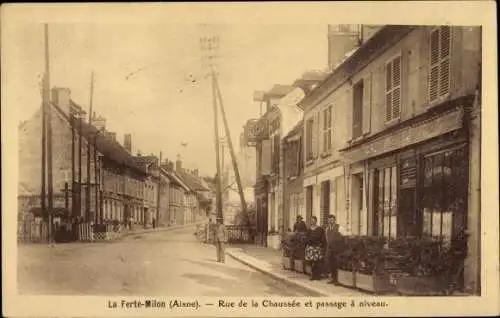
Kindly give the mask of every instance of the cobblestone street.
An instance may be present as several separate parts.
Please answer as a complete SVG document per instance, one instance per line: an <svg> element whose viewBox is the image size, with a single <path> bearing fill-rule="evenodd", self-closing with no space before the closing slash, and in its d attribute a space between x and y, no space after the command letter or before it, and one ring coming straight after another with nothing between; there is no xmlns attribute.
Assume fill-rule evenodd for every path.
<svg viewBox="0 0 500 318"><path fill-rule="evenodd" d="M53 245L20 245L18 251L18 286L20 294L85 295L150 295L173 296L260 296L269 295L292 296L308 296L306 292L273 280L269 277L251 269L227 256L225 265L215 262L216 253L213 247L197 242L193 234L195 228L184 229L133 235L114 243L65 244Z"/></svg>

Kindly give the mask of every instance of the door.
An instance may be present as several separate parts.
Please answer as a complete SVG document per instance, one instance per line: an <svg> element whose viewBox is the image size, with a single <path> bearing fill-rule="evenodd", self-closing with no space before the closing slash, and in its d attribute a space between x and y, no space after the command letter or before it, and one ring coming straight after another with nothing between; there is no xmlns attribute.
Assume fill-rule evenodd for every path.
<svg viewBox="0 0 500 318"><path fill-rule="evenodd" d="M414 237L420 235L420 221L419 223L420 216L420 212L417 205L417 190L416 186L417 182L416 178L417 174L417 162L415 158L403 159L400 164L400 170L399 183L400 187L399 198L399 206L398 231L397 236L409 236Z"/></svg>
<svg viewBox="0 0 500 318"><path fill-rule="evenodd" d="M325 226L327 223L328 218L330 211L330 180L322 182L321 187L321 215L320 226Z"/></svg>
<svg viewBox="0 0 500 318"><path fill-rule="evenodd" d="M308 226L310 224L313 213L313 188L312 186L308 186L307 188L306 186L306 212L305 221Z"/></svg>

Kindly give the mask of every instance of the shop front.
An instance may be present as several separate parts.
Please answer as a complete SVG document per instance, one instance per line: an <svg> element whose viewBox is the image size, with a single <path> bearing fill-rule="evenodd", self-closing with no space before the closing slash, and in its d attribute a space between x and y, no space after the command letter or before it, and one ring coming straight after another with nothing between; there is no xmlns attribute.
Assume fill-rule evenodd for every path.
<svg viewBox="0 0 500 318"><path fill-rule="evenodd" d="M342 150L349 173L350 185L349 192L353 234L382 236L387 238L389 247L393 242L402 238L426 238L434 240L443 246L449 246L464 239L468 226L468 213L479 213L475 211L468 211L469 159L469 142L465 106L451 106L445 111L410 120L399 127L385 132L369 140L363 141ZM456 265L460 284L464 281L464 271L459 270L463 265L463 258Z"/></svg>
<svg viewBox="0 0 500 318"><path fill-rule="evenodd" d="M268 182L266 178L262 177L257 180L255 187L256 213L256 224L255 243L262 246L267 246L268 224Z"/></svg>

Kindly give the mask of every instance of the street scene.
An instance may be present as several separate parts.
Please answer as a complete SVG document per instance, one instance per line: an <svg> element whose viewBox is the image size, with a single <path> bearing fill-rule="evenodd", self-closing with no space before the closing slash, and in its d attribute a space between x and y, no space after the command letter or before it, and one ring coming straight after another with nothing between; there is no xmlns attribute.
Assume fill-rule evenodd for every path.
<svg viewBox="0 0 500 318"><path fill-rule="evenodd" d="M234 260L228 259L225 265L215 261L215 249L211 246L200 244L193 235L193 228L132 235L119 242L111 244L62 244L49 247L38 245L27 245L19 248L19 293L25 294L68 295L96 295L100 296L111 295L189 296L265 296L270 295L285 296L311 296L310 292L273 279Z"/></svg>
<svg viewBox="0 0 500 318"><path fill-rule="evenodd" d="M29 295L293 296L481 296L481 96L482 46L481 27L460 26L335 24L315 25L161 25L33 24L18 31L31 41L19 41L17 49L23 92L13 96L25 104L18 127L18 293Z"/></svg>

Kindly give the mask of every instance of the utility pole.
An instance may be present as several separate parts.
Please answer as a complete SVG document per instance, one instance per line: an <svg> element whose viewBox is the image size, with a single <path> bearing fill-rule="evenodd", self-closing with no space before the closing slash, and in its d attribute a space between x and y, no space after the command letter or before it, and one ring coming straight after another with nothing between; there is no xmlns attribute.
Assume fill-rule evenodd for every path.
<svg viewBox="0 0 500 318"><path fill-rule="evenodd" d="M87 182L85 196L86 201L85 208L85 214L88 221L92 220L90 209L91 200L90 195L91 197L91 146L90 135L87 144L87 170L86 168L87 175L87 179L86 177ZM90 89L89 112L89 126L92 127L92 110L93 96L94 76L94 72L92 72L91 75Z"/></svg>
<svg viewBox="0 0 500 318"><path fill-rule="evenodd" d="M46 74L44 74L42 80L42 144L41 173L41 208L42 216L44 220L48 221L48 216L46 206L46 162L46 130L47 112L46 91Z"/></svg>
<svg viewBox="0 0 500 318"><path fill-rule="evenodd" d="M161 186L161 170L162 156L162 152L160 151L159 157L158 172L158 176L157 195L157 209L156 214L155 225L156 227L160 219L160 206Z"/></svg>
<svg viewBox="0 0 500 318"><path fill-rule="evenodd" d="M47 138L46 142L47 152L46 154L47 158L47 184L48 206L48 237L49 241L52 241L52 235L53 237L52 229L53 207L53 186L52 163L52 124L51 117L50 94L50 76L49 53L49 37L48 24L44 24L45 42L45 69L44 92L44 102L46 109L45 113L46 119L46 130Z"/></svg>
<svg viewBox="0 0 500 318"><path fill-rule="evenodd" d="M78 173L77 191L78 211L78 218L82 217L82 163L82 125L83 117L82 119L81 117L77 119L78 125L78 139L79 137L78 146L78 166L79 164ZM85 217L85 222L89 221Z"/></svg>
<svg viewBox="0 0 500 318"><path fill-rule="evenodd" d="M214 75L215 88L219 99L222 116L226 135L227 142L229 147L231 157L234 170L239 193L242 210L243 214L246 214L247 210L247 206L245 200L240 176L235 153L231 138L230 131L228 125L226 116L223 104L222 95L218 83L217 77Z"/></svg>
<svg viewBox="0 0 500 318"><path fill-rule="evenodd" d="M98 176L99 170L97 158L98 158L97 153L97 140L99 132L100 131L97 131L94 138L94 153L93 151L94 159L94 168L95 190L95 199L96 223L102 224L103 222L103 217L101 212L99 208L100 207L99 202L99 195L100 185Z"/></svg>
<svg viewBox="0 0 500 318"><path fill-rule="evenodd" d="M217 177L215 181L216 181L216 213L218 222L223 223L222 201L221 184L221 180L220 155L218 119L217 103L217 99L215 85L215 75L213 62L214 56L214 51L216 47L218 40L214 37L205 38L200 39L201 45L203 50L207 51L206 57L209 62L210 73L212 88L212 102L214 118L214 137L216 160Z"/></svg>
<svg viewBox="0 0 500 318"><path fill-rule="evenodd" d="M75 161L75 134L75 119L74 115L73 115L70 110L70 124L72 133L71 152L72 150L71 157L72 168L71 175L71 182L72 180L71 187L71 206L72 204L71 213L71 217L75 217L74 216L76 209L76 195L75 172L76 168Z"/></svg>

